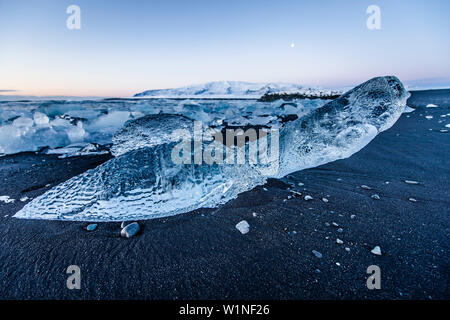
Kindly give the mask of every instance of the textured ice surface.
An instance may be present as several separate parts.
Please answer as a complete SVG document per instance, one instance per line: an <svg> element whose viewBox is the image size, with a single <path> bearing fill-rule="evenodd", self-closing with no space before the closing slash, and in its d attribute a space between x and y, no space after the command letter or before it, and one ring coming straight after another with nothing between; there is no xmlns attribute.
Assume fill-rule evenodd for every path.
<svg viewBox="0 0 450 320"><path fill-rule="evenodd" d="M193 133L193 121L186 117L180 115L164 114L160 114L156 115L148 115L133 121L127 122L124 127L114 134L113 139L113 145L110 152L115 156L118 156L132 150L148 147L152 147L164 143L181 140L182 136L173 134L180 130L188 130Z"/></svg>
<svg viewBox="0 0 450 320"><path fill-rule="evenodd" d="M122 147L116 146L118 156L97 167L67 181L53 188L26 205L15 217L24 218L98 221L118 221L154 218L182 213L203 207L213 207L233 199L240 193L265 183L267 177L279 178L292 172L348 157L362 148L380 132L390 128L401 115L405 107L408 94L399 80L394 77L379 77L368 81L349 91L339 98L285 125L279 132L280 157L272 162L278 170L267 174L266 166L255 164L227 165L211 164L175 164L171 159L171 153L177 142L143 145L141 137L136 138L136 150L130 150L131 144L127 143L127 139L133 139L131 128L138 125L129 123L117 137L117 141ZM142 128L133 130L144 130L155 118L142 120ZM260 142L255 140L245 146L251 150L250 144Z"/></svg>

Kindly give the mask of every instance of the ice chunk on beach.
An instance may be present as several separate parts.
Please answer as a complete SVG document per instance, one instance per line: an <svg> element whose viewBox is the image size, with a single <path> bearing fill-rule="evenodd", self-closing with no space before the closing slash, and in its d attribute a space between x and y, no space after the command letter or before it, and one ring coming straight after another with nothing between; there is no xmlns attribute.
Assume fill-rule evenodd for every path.
<svg viewBox="0 0 450 320"><path fill-rule="evenodd" d="M0 202L3 202L7 204L12 203L16 202L15 201L15 199L13 199L8 196L0 196Z"/></svg>
<svg viewBox="0 0 450 320"><path fill-rule="evenodd" d="M404 113L410 113L414 111L415 111L415 109L408 106L406 106L403 112Z"/></svg>
<svg viewBox="0 0 450 320"><path fill-rule="evenodd" d="M133 141L118 151L118 156L93 169L60 184L28 203L14 217L23 218L100 221L118 221L157 218L186 212L203 207L215 207L237 197L240 193L250 190L256 186L265 184L268 178L280 178L293 172L317 166L339 159L347 158L365 146L379 133L391 127L403 113L409 95L396 77L378 77L370 80L358 86L320 108L314 110L296 120L287 123L279 132L279 157L273 159L267 164L245 162L241 164L173 163L171 156L179 142L172 142L155 145L142 145L140 138L135 138L131 131L124 130L123 135L117 137L121 142L116 145L127 143L123 137L128 137ZM216 141L202 144L202 152L213 147L219 150L226 147ZM256 140L241 147L251 150L253 145L261 142ZM276 170L267 170L268 165ZM189 156L194 157L193 149ZM268 142L273 133L269 133Z"/></svg>

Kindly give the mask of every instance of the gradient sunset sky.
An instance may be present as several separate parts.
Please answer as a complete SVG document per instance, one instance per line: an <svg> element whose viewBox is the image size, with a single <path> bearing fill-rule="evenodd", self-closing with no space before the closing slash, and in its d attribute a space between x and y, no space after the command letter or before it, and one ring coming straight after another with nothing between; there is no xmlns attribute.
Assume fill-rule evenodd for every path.
<svg viewBox="0 0 450 320"><path fill-rule="evenodd" d="M126 97L145 90L172 87L219 80L235 80L257 82L291 82L329 87L349 86L379 75L396 75L403 81L420 85L426 83L450 83L450 1L446 0L355 0L267 1L263 0L191 1L154 1L132 0L125 1L73 0L0 0L0 94L37 95L107 96ZM70 30L66 27L67 7L74 4L81 8L81 30ZM366 8L373 3L381 8L381 30L368 30Z"/></svg>

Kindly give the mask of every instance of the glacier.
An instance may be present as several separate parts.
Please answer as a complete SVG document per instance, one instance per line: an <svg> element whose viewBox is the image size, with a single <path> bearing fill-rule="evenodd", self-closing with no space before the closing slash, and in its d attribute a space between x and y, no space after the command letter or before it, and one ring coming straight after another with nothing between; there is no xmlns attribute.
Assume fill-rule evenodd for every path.
<svg viewBox="0 0 450 320"><path fill-rule="evenodd" d="M296 120L288 122L279 129L279 156L267 164L254 163L232 164L196 164L174 163L171 156L180 136L176 136L171 140L161 128L160 123L170 123L171 128L182 126L189 132L191 125L185 115L172 116L164 114L148 116L141 120L131 121L115 136L116 157L99 166L56 186L27 204L15 214L15 218L90 221L115 221L149 219L184 213L200 208L215 207L237 197L241 193L265 183L268 178L280 178L290 173L348 157L367 145L377 134L390 128L402 114L409 96L402 84L395 76L374 78L345 93L340 97L318 108L311 109ZM213 140L202 147L203 152L213 145L218 148L229 148ZM240 148L251 149L252 144L261 143L254 139ZM156 132L153 140L145 142L152 132ZM266 170L268 165L273 165L277 170ZM133 132L139 133L135 139Z"/></svg>
<svg viewBox="0 0 450 320"><path fill-rule="evenodd" d="M333 90L316 87L308 87L297 84L289 83L256 83L240 81L215 81L202 84L186 86L178 88L148 90L134 95L134 97L172 98L213 98L217 99L224 98L252 98L257 99L265 94L276 93L301 93L307 95L316 95L320 96L325 94L329 95L334 94L341 94L342 90Z"/></svg>

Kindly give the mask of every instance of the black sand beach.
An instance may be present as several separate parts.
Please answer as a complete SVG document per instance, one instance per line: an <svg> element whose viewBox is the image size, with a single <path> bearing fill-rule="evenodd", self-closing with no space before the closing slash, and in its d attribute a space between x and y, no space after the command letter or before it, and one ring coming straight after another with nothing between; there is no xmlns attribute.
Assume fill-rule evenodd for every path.
<svg viewBox="0 0 450 320"><path fill-rule="evenodd" d="M107 160L108 155L61 159L56 156L27 153L0 158L1 196L6 195L17 200L13 203L0 202L0 299L449 299L450 263L449 259L450 203L449 178L450 132L440 132L450 120L440 116L450 112L450 90L414 92L407 104L418 110L403 115L392 128L376 137L368 146L350 158L296 173L280 181L272 180L266 185L240 195L237 199L215 209L204 209L168 218L140 222L142 229L139 235L129 239L120 238L120 223L99 223L96 232L85 231L87 223L16 219L11 217L27 202L20 201L21 196L36 197L52 186ZM377 264L381 269L381 290L369 290L366 286L366 268ZM81 290L69 290L66 286L68 265L78 265L81 269ZM242 235L234 226L244 219L250 224L250 232ZM371 251L376 246L381 246L382 256L374 255ZM301 197L287 197L295 195L289 189L303 193ZM429 103L437 104L439 108L424 108ZM419 181L418 185L406 184L405 180ZM312 250L322 253L322 259L313 255ZM312 196L314 200L304 201L305 194ZM360 185L368 185L372 190L363 189ZM378 193L379 201L370 197ZM337 244L337 237L345 243Z"/></svg>

